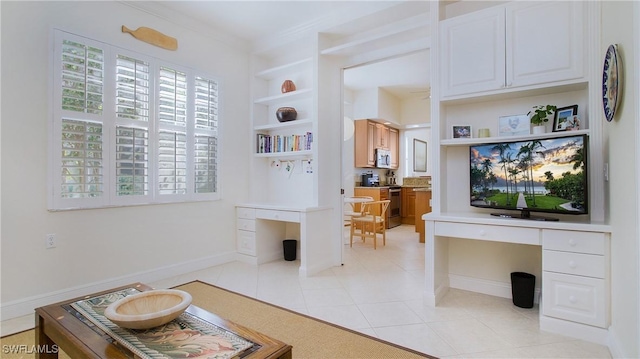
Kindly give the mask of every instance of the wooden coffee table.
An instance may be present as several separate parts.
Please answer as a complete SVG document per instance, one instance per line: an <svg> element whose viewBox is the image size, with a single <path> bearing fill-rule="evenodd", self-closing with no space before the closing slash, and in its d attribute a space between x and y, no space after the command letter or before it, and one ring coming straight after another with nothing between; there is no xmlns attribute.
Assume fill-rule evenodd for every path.
<svg viewBox="0 0 640 359"><path fill-rule="evenodd" d="M72 358L104 358L113 359L134 357L132 353L95 326L91 326L81 320L68 310L70 304L85 299L133 287L141 291L150 290L149 286L139 283L129 285L79 298L42 307L36 309L35 323L36 347L43 348L36 354L36 358L57 358L58 354L56 348L60 348ZM254 347L247 350L239 356L247 359L262 358L271 358L292 359L292 347L289 345L227 320L191 304L186 311L203 320L230 331L254 343Z"/></svg>

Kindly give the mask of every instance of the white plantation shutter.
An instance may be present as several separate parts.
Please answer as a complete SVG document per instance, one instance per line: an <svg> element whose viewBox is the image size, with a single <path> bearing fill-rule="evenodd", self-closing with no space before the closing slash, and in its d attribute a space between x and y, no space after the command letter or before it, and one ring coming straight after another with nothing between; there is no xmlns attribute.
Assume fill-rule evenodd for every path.
<svg viewBox="0 0 640 359"><path fill-rule="evenodd" d="M76 41L64 40L62 44L62 70L61 76L62 82L62 109L72 111L96 114L101 114L103 109L104 59L104 53L102 49L86 45Z"/></svg>
<svg viewBox="0 0 640 359"><path fill-rule="evenodd" d="M161 124L167 124L185 127L187 122L187 81L185 73L162 66L159 72L158 119Z"/></svg>
<svg viewBox="0 0 640 359"><path fill-rule="evenodd" d="M194 94L195 98L194 105L195 120L194 161L194 187L196 193L213 193L217 192L217 146L218 124L218 82L200 76L196 76Z"/></svg>
<svg viewBox="0 0 640 359"><path fill-rule="evenodd" d="M158 160L158 189L160 195L183 194L187 194L187 155L186 134L177 132L160 131L159 135Z"/></svg>
<svg viewBox="0 0 640 359"><path fill-rule="evenodd" d="M217 139L214 137L195 135L195 151L194 160L195 172L194 176L195 180L195 193L212 193L217 191L217 184L216 179L217 165L216 161L217 155Z"/></svg>
<svg viewBox="0 0 640 359"><path fill-rule="evenodd" d="M53 210L209 200L220 199L218 176L219 164L219 83L211 77L196 75L193 69L166 64L157 59L54 29L53 74L53 114L50 128L51 144L49 171L51 182L49 207Z"/></svg>
<svg viewBox="0 0 640 359"><path fill-rule="evenodd" d="M218 118L218 83L215 81L206 79L197 75L195 78L195 128L210 130L217 134Z"/></svg>
<svg viewBox="0 0 640 359"><path fill-rule="evenodd" d="M61 165L61 198L85 198L101 196L103 192L102 129L102 124L92 122L63 119L61 131L62 135L60 146L62 164Z"/></svg>
<svg viewBox="0 0 640 359"><path fill-rule="evenodd" d="M149 156L148 149L149 145L148 134L148 130L144 129L121 127L117 127L116 132L116 195L122 196L132 195L143 196L147 195L149 189L148 176Z"/></svg>
<svg viewBox="0 0 640 359"><path fill-rule="evenodd" d="M118 55L116 62L116 109L117 117L123 119L129 119L148 122L149 120L150 82L149 63L122 55Z"/></svg>

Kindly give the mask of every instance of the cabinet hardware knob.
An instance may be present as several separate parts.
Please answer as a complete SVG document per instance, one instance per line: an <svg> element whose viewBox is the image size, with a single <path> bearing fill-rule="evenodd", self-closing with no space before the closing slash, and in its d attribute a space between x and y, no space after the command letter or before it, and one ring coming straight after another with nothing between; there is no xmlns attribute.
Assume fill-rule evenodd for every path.
<svg viewBox="0 0 640 359"><path fill-rule="evenodd" d="M569 245L573 247L576 246L577 242L576 243L575 239L570 239L569 241Z"/></svg>
<svg viewBox="0 0 640 359"><path fill-rule="evenodd" d="M572 268L576 268L576 264L575 261L574 262L573 260L569 262L569 267Z"/></svg>
<svg viewBox="0 0 640 359"><path fill-rule="evenodd" d="M479 234L481 235L479 236L485 236L486 235L486 231L484 230L480 230Z"/></svg>
<svg viewBox="0 0 640 359"><path fill-rule="evenodd" d="M569 299L570 303L575 304L577 302L577 298L576 297L572 295L572 296L569 297Z"/></svg>

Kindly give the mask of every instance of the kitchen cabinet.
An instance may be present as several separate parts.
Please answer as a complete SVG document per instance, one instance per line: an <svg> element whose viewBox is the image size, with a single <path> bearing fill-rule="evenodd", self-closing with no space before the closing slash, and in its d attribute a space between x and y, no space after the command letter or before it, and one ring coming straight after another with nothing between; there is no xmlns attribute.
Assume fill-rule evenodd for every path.
<svg viewBox="0 0 640 359"><path fill-rule="evenodd" d="M376 149L379 148L389 149L391 157L391 169L397 169L399 162L399 132L398 130L370 120L355 120L354 143L354 167L363 168L374 168L376 164Z"/></svg>
<svg viewBox="0 0 640 359"><path fill-rule="evenodd" d="M376 123L368 120L355 120L354 143L354 167L369 168L375 167L375 153Z"/></svg>
<svg viewBox="0 0 640 359"><path fill-rule="evenodd" d="M399 150L399 144L400 140L399 135L399 130L394 128L389 128L389 140L390 158L391 156L390 163L392 169L397 169L399 165L399 157L400 159Z"/></svg>
<svg viewBox="0 0 640 359"><path fill-rule="evenodd" d="M375 125L375 140L374 147L377 148L389 149L389 128L386 126L379 123Z"/></svg>
<svg viewBox="0 0 640 359"><path fill-rule="evenodd" d="M512 2L507 4L451 18L441 22L440 42L441 84L443 98L489 91L508 91L513 88L580 79L584 77L584 32L584 6L582 2L540 2L528 3ZM545 18L544 26L540 26L540 18Z"/></svg>
<svg viewBox="0 0 640 359"><path fill-rule="evenodd" d="M389 187L356 187L354 190L354 196L365 196L372 197L374 201L386 200L389 199Z"/></svg>
<svg viewBox="0 0 640 359"><path fill-rule="evenodd" d="M416 200L416 192L414 192L415 187L402 187L402 192L401 213L402 223L405 224L414 225L416 222L415 212Z"/></svg>
<svg viewBox="0 0 640 359"><path fill-rule="evenodd" d="M422 219L422 215L426 214L431 212L431 200L432 194L430 189L424 188L414 189L415 197L415 224L416 230L419 234L419 242L424 244L425 240L425 221Z"/></svg>

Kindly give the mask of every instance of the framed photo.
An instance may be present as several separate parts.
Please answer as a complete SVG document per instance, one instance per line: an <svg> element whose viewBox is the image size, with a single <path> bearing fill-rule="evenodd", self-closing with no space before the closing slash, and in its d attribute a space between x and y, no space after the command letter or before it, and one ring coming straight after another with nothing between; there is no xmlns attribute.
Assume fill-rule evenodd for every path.
<svg viewBox="0 0 640 359"><path fill-rule="evenodd" d="M530 119L528 115L524 114L520 115L515 115L503 116L499 117L499 136L507 136L526 135L530 135Z"/></svg>
<svg viewBox="0 0 640 359"><path fill-rule="evenodd" d="M570 130L574 129L576 125L577 117L573 116L577 115L578 105L574 105L561 108L557 108L554 118L553 128L553 132L558 132ZM577 125L579 126L579 122Z"/></svg>
<svg viewBox="0 0 640 359"><path fill-rule="evenodd" d="M459 138L471 138L472 136L472 127L468 125L455 125L453 126L452 127L452 138L456 139Z"/></svg>
<svg viewBox="0 0 640 359"><path fill-rule="evenodd" d="M414 168L414 172L427 172L427 142L422 141L414 138L413 142Z"/></svg>

